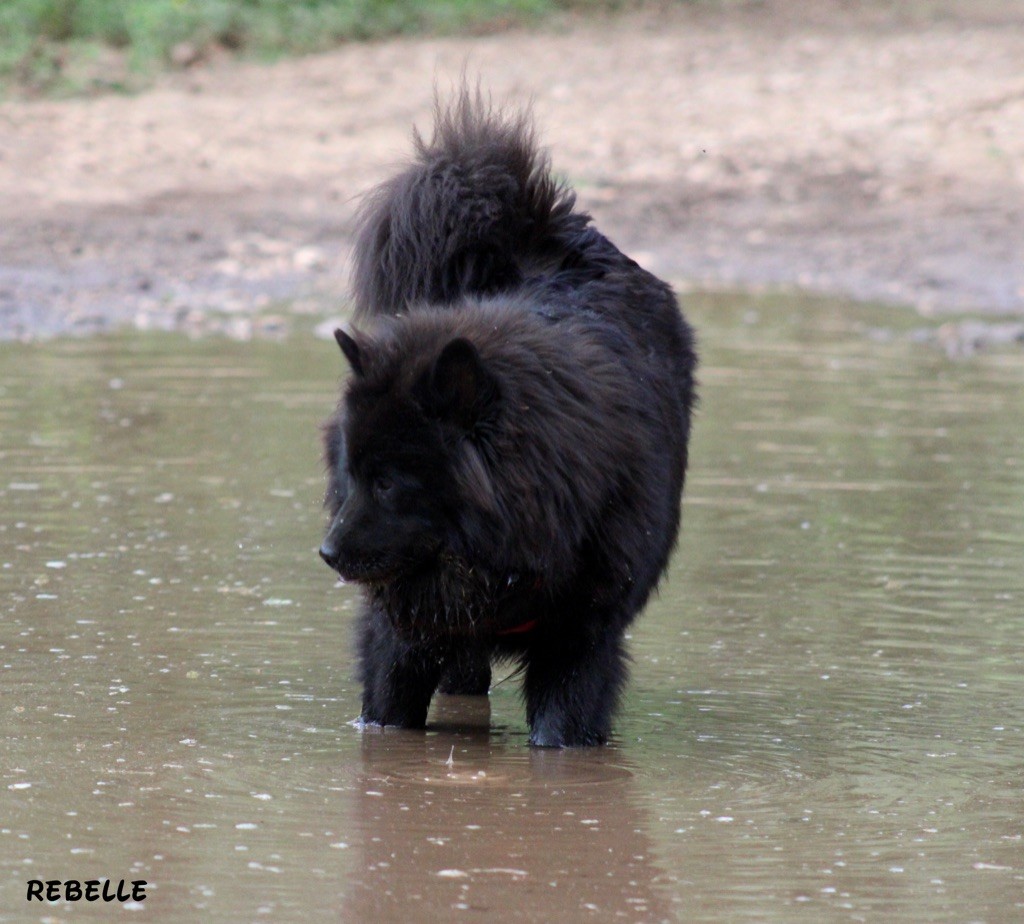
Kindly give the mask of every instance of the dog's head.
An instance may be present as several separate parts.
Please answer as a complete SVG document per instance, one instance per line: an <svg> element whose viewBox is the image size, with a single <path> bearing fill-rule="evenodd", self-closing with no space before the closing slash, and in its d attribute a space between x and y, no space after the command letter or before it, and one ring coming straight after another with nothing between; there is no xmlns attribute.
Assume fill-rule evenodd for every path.
<svg viewBox="0 0 1024 924"><path fill-rule="evenodd" d="M435 567L442 556L456 554L465 542L464 520L467 505L486 505L485 477L471 435L496 410L498 387L472 343L459 336L433 346L425 343L410 353L339 331L334 334L353 372L340 409L325 427L325 452L329 481L326 503L332 518L319 555L345 579L370 584L384 583Z"/></svg>

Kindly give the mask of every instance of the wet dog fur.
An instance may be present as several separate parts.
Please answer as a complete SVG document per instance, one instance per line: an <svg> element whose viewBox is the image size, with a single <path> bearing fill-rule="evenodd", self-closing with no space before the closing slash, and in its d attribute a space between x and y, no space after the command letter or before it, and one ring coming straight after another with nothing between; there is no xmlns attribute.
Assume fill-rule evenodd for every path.
<svg viewBox="0 0 1024 924"><path fill-rule="evenodd" d="M623 634L657 587L677 538L694 394L695 341L670 288L624 255L576 207L573 191L553 177L527 115L497 111L475 94L463 90L448 109L438 111L432 139L415 138L415 160L367 198L355 252L354 291L357 331L335 333L352 373L324 433L330 522L320 555L345 579L362 585L364 601L357 627L363 722L422 728L433 692L487 693L494 658L520 662L531 743L548 747L604 743L626 674Z"/></svg>

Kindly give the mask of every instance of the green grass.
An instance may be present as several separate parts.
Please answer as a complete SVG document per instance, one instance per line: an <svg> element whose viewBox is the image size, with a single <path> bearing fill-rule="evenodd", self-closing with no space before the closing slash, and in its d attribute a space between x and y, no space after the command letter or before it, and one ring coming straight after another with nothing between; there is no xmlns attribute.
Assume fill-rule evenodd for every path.
<svg viewBox="0 0 1024 924"><path fill-rule="evenodd" d="M443 33L492 29L533 19L562 7L617 6L616 0L0 0L0 89L18 88L24 92L69 93L140 85L160 69L216 49L263 58L322 50L344 42L407 33Z"/></svg>

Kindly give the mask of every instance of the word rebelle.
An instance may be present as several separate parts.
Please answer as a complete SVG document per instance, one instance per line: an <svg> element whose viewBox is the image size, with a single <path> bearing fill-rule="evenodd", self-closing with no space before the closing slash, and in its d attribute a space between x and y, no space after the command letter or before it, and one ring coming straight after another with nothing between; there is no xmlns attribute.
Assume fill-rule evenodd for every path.
<svg viewBox="0 0 1024 924"><path fill-rule="evenodd" d="M75 902L83 899L90 902L102 899L105 902L117 901L122 902L132 901L141 902L146 899L145 888L147 884L146 880L132 880L130 889L123 878L116 885L110 880L88 880L83 883L77 880L49 880L44 883L42 880L29 880L27 884L27 893L26 900L58 901L62 898L69 902Z"/></svg>

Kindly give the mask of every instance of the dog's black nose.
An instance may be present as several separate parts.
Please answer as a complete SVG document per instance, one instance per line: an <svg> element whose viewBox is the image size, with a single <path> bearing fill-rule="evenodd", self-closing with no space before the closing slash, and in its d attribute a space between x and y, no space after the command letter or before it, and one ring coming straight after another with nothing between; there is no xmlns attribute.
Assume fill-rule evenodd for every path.
<svg viewBox="0 0 1024 924"><path fill-rule="evenodd" d="M319 553L321 557L332 570L336 570L340 557L336 548L326 541L320 546Z"/></svg>

